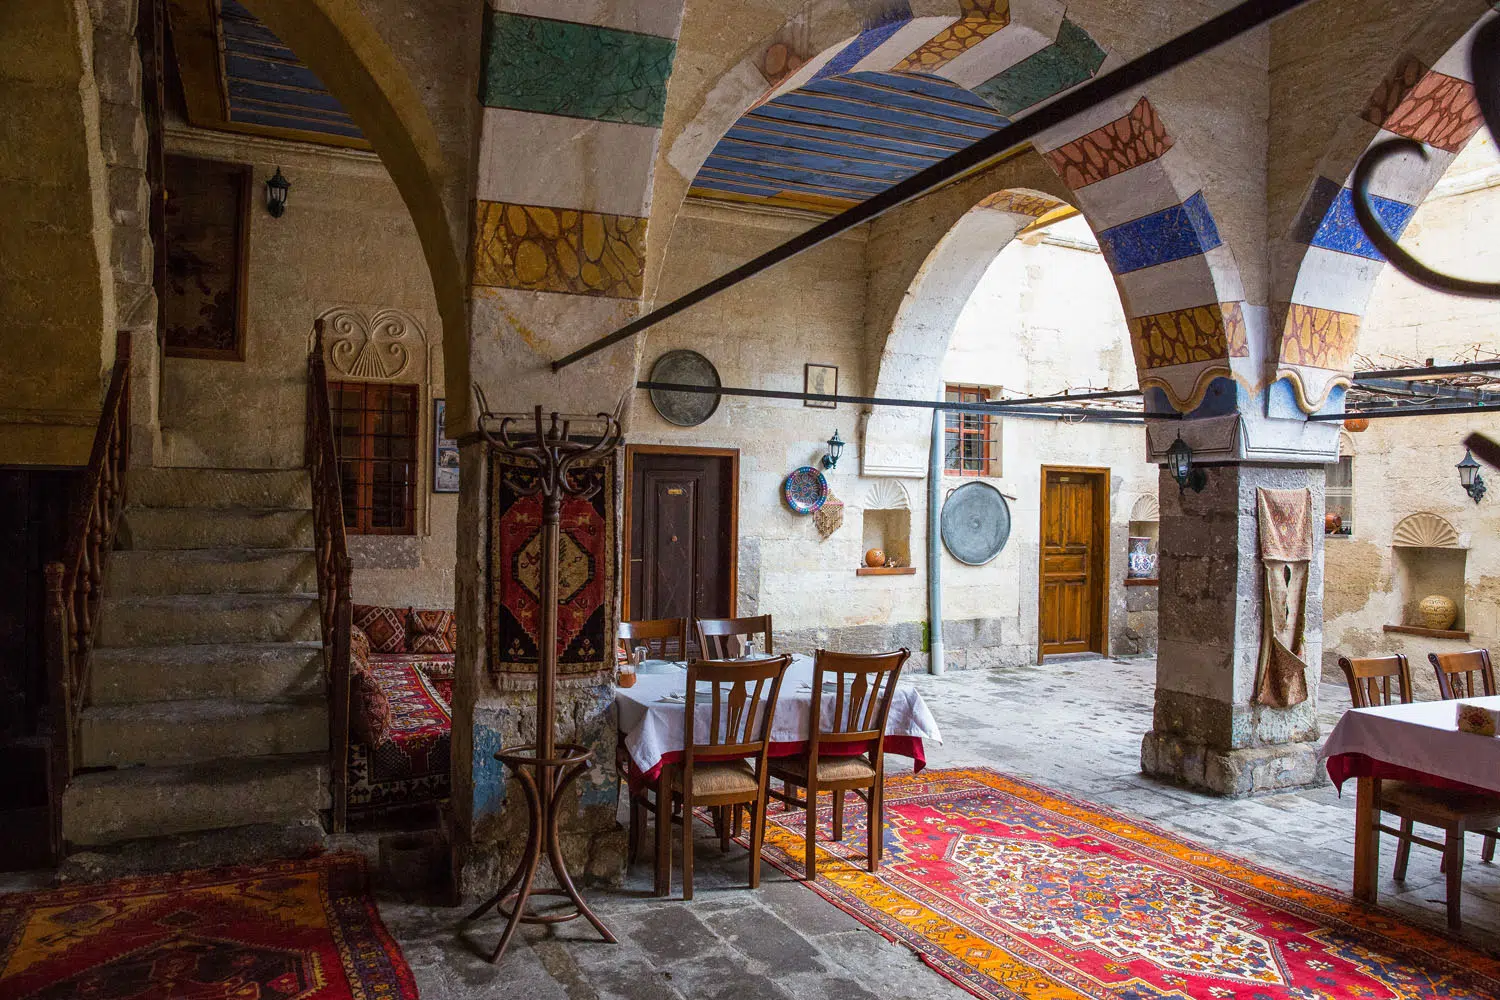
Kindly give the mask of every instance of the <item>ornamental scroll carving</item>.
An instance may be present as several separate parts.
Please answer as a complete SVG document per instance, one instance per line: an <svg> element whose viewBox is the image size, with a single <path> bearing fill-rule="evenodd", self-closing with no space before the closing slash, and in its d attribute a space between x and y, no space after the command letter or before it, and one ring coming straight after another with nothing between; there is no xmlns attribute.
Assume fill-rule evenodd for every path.
<svg viewBox="0 0 1500 1000"><path fill-rule="evenodd" d="M385 381L400 379L420 382L425 376L425 332L416 318L399 309L385 308L368 315L356 308L339 306L324 311L319 318L324 320L327 362L337 375L360 380Z"/></svg>

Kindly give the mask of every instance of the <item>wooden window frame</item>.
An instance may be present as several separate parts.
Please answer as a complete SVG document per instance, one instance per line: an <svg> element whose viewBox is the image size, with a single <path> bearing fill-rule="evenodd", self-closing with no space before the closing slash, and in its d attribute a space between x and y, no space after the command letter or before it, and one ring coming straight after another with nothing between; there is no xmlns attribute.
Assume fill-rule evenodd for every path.
<svg viewBox="0 0 1500 1000"><path fill-rule="evenodd" d="M1325 511L1329 508L1328 500L1341 500L1347 503L1339 505L1347 508L1348 515L1339 532L1325 533L1326 538L1353 538L1355 484L1354 479L1354 456L1341 450L1340 454L1334 465L1336 467L1346 461L1349 463L1349 485L1345 487L1325 486Z"/></svg>
<svg viewBox="0 0 1500 1000"><path fill-rule="evenodd" d="M357 468L353 490L356 498L352 508L345 502L345 529L348 533L366 535L416 535L418 487L420 480L421 415L421 387L415 384L354 381L330 382L330 399L341 486L348 492L344 479L345 469L351 464ZM405 494L405 518L402 524L377 524L374 494L376 487L376 467L383 463L395 469L403 459L376 455L376 443L382 435L375 429L380 414L391 412L388 402L384 409L369 405L372 392L383 392L387 400L402 396L409 402L409 430L403 434L384 434L388 438L408 438L409 447L405 481L394 480L391 489L402 489ZM360 455L351 457L343 455L344 432L342 416L347 412L342 405L345 392L356 390L362 399L358 436Z"/></svg>
<svg viewBox="0 0 1500 1000"><path fill-rule="evenodd" d="M1001 474L1000 421L997 414L948 411L945 417L944 442L944 476L999 478ZM989 389L978 386L954 384L945 384L944 401L968 402L987 402L991 399ZM963 457L963 442L967 439L979 439L982 457L979 468L966 467L969 460ZM950 456L956 452L948 443L956 436L958 443L956 451L959 456L957 466L950 465ZM948 397L956 394L959 399L953 400Z"/></svg>

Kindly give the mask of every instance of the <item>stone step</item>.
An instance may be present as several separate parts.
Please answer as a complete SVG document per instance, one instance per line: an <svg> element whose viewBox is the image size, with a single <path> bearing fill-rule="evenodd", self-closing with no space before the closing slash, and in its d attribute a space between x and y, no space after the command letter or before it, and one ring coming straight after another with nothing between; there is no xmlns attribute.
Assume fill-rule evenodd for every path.
<svg viewBox="0 0 1500 1000"><path fill-rule="evenodd" d="M311 548L314 543L313 515L310 509L282 509L163 507L129 506L122 516L118 539L118 548L137 550L223 549L230 548Z"/></svg>
<svg viewBox="0 0 1500 1000"><path fill-rule="evenodd" d="M317 573L313 550L309 548L264 549L259 548L162 549L120 550L110 554L105 593L113 597L193 594L272 593L317 594Z"/></svg>
<svg viewBox="0 0 1500 1000"><path fill-rule="evenodd" d="M235 594L227 595L183 595L113 598L106 596L102 603L97 643L99 648L207 644L320 641L322 635L316 596Z"/></svg>
<svg viewBox="0 0 1500 1000"><path fill-rule="evenodd" d="M267 824L286 826L318 821L319 810L329 808L328 777L323 755L309 754L225 760L161 767L136 767L85 773L73 778L63 796L63 834L70 845L94 847L139 838Z"/></svg>
<svg viewBox="0 0 1500 1000"><path fill-rule="evenodd" d="M320 697L293 702L250 703L222 700L169 701L118 705L90 705L81 712L81 767L167 766L213 760L328 751L327 710Z"/></svg>
<svg viewBox="0 0 1500 1000"><path fill-rule="evenodd" d="M299 468L278 470L197 468L152 468L130 470L127 496L130 506L164 508L211 508L310 509L312 505L310 478L306 470Z"/></svg>
<svg viewBox="0 0 1500 1000"><path fill-rule="evenodd" d="M187 700L224 699L246 702L289 700L314 696L322 693L324 668L321 642L239 644L235 643L99 648L92 655L90 702L98 706Z"/></svg>

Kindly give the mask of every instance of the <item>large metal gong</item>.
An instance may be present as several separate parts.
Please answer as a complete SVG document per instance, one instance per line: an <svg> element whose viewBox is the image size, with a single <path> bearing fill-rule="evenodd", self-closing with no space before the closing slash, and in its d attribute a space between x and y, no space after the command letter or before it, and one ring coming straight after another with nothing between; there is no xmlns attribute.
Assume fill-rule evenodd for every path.
<svg viewBox="0 0 1500 1000"><path fill-rule="evenodd" d="M688 349L671 350L658 358L651 369L650 381L720 387L721 381L713 364L703 355ZM681 426L693 426L703 423L715 412L721 398L720 394L696 393L652 389L649 394L654 408L668 422Z"/></svg>
<svg viewBox="0 0 1500 1000"><path fill-rule="evenodd" d="M1011 530L1011 518L1007 502L1002 494L988 483L976 481L960 486L951 492L944 504L941 515L941 537L946 548L954 558L968 565L981 565L990 561L1003 550Z"/></svg>

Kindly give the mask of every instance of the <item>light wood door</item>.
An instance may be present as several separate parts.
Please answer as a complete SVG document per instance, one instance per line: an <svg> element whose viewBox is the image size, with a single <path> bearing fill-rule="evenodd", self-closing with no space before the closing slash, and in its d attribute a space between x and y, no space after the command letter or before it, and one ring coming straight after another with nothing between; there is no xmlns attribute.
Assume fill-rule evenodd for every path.
<svg viewBox="0 0 1500 1000"><path fill-rule="evenodd" d="M1095 651L1103 652L1101 621L1103 576L1102 565L1102 534L1098 511L1104 488L1099 473L1045 470L1042 507L1040 621L1042 655Z"/></svg>

